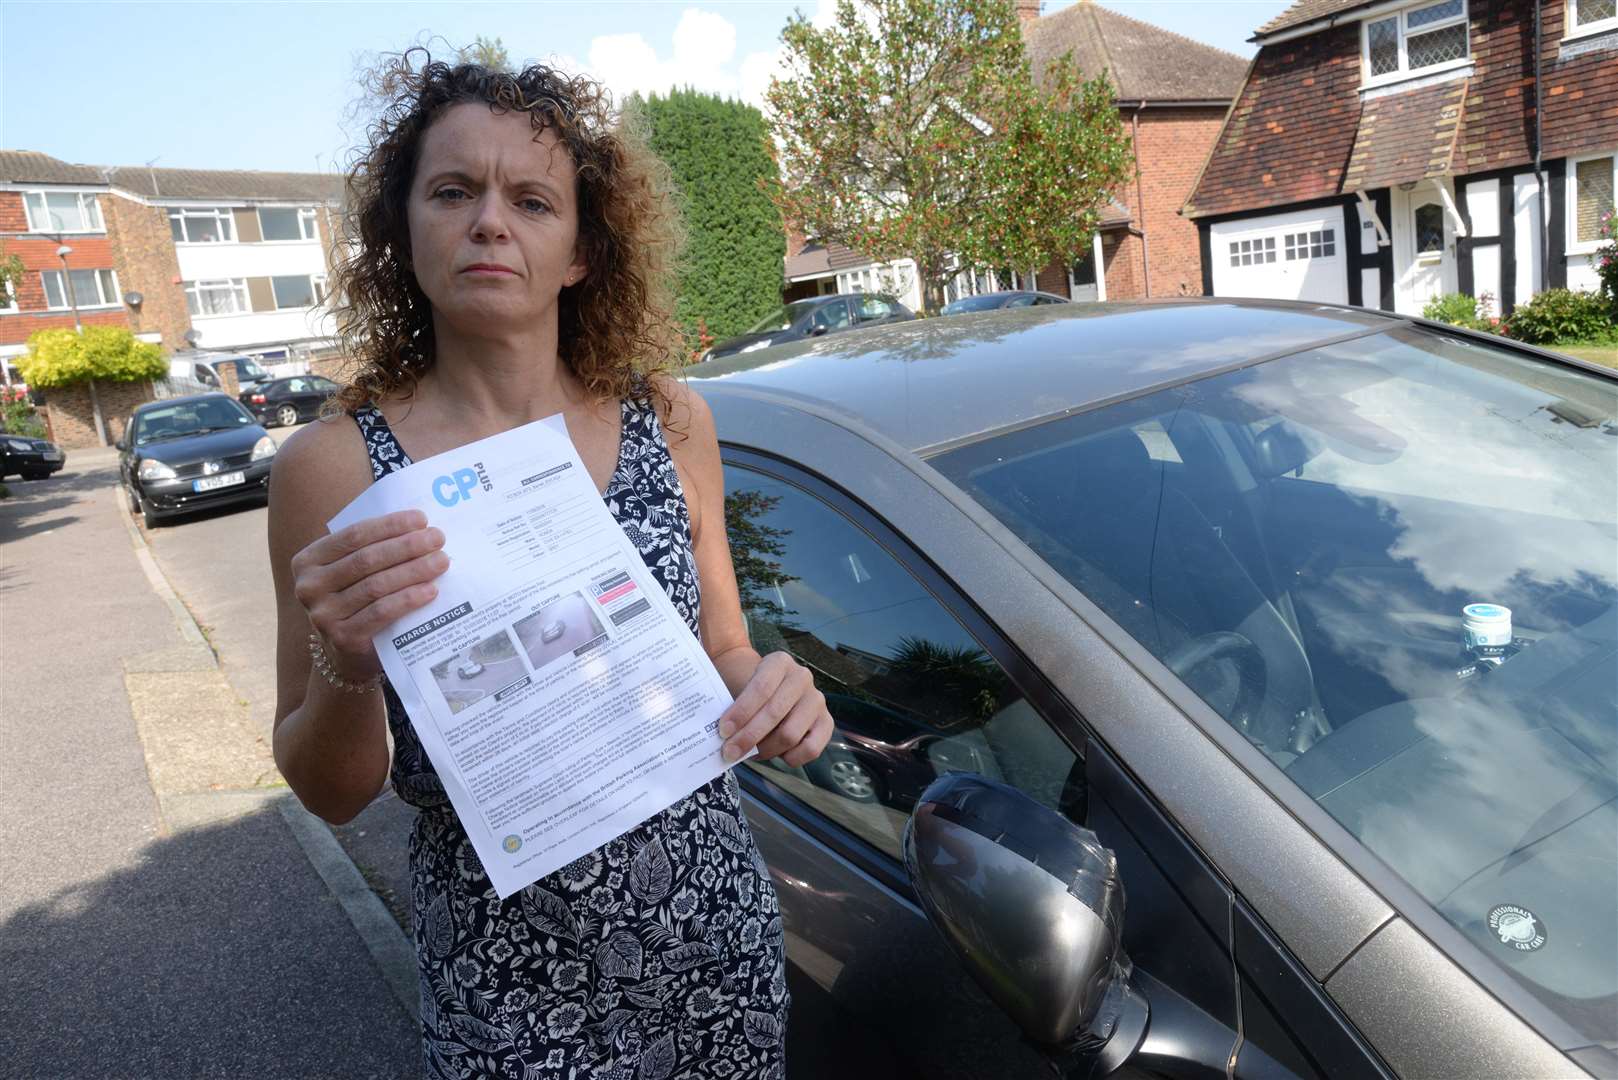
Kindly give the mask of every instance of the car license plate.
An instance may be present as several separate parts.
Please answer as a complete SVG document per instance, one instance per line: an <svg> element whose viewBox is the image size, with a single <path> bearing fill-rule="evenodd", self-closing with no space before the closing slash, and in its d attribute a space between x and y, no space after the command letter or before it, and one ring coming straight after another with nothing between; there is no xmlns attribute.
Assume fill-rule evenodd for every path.
<svg viewBox="0 0 1618 1080"><path fill-rule="evenodd" d="M245 479L244 471L231 473L197 479L193 483L194 492L200 492L214 490L243 483Z"/></svg>

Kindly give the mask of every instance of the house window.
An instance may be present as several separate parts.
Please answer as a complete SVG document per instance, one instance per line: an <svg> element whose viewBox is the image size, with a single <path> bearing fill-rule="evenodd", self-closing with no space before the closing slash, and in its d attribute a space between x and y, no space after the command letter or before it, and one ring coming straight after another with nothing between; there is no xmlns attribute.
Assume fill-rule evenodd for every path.
<svg viewBox="0 0 1618 1080"><path fill-rule="evenodd" d="M60 233L104 232L104 226L97 196L92 193L31 191L23 193L30 232Z"/></svg>
<svg viewBox="0 0 1618 1080"><path fill-rule="evenodd" d="M242 314L251 311L245 278L192 281L184 283L189 313L194 316Z"/></svg>
<svg viewBox="0 0 1618 1080"><path fill-rule="evenodd" d="M1418 255L1441 255L1444 247L1444 217L1442 208L1435 203L1427 203L1417 208L1414 213L1416 251Z"/></svg>
<svg viewBox="0 0 1618 1080"><path fill-rule="evenodd" d="M1286 261L1293 261L1335 256L1335 229L1327 229L1288 234L1284 238L1284 253Z"/></svg>
<svg viewBox="0 0 1618 1080"><path fill-rule="evenodd" d="M41 275L48 308L52 309L85 308L116 306L120 300L115 273L109 269L69 271L69 283L72 289L71 298L65 288L61 271L43 271Z"/></svg>
<svg viewBox="0 0 1618 1080"><path fill-rule="evenodd" d="M19 309L13 285L6 279L0 277L0 313L14 313Z"/></svg>
<svg viewBox="0 0 1618 1080"><path fill-rule="evenodd" d="M1569 252L1590 253L1601 243L1604 222L1615 210L1615 182L1618 178L1618 154L1571 161L1569 172Z"/></svg>
<svg viewBox="0 0 1618 1080"><path fill-rule="evenodd" d="M1368 79L1385 81L1467 60L1469 53L1466 0L1442 0L1442 2L1413 7L1384 18L1367 22L1364 28L1364 64Z"/></svg>
<svg viewBox="0 0 1618 1080"><path fill-rule="evenodd" d="M1248 266L1276 262L1276 244L1274 236L1255 239L1230 242L1230 257L1232 266Z"/></svg>
<svg viewBox="0 0 1618 1080"><path fill-rule="evenodd" d="M271 284L277 310L312 307L324 300L324 289L325 281L323 276L297 275L293 276L275 276L271 278Z"/></svg>
<svg viewBox="0 0 1618 1080"><path fill-rule="evenodd" d="M282 208L260 207L258 213L263 241L288 241L311 240L318 238L315 209L311 207L298 208L286 207Z"/></svg>
<svg viewBox="0 0 1618 1080"><path fill-rule="evenodd" d="M1569 24L1568 33L1591 33L1611 29L1618 29L1618 0L1568 0Z"/></svg>
<svg viewBox="0 0 1618 1080"><path fill-rule="evenodd" d="M176 208L169 211L172 239L177 243L206 243L233 242L236 238L232 210L222 207L203 208Z"/></svg>

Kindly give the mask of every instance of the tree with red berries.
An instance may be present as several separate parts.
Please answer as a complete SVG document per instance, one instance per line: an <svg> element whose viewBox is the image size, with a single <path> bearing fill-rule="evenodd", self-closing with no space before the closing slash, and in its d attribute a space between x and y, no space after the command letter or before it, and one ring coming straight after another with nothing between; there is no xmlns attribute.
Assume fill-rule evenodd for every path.
<svg viewBox="0 0 1618 1080"><path fill-rule="evenodd" d="M773 81L767 94L769 123L781 171L770 192L786 218L824 241L837 242L883 263L911 257L916 263L926 310L937 311L947 282L964 267L1034 268L1086 252L1110 193L1130 175L1129 145L1106 73L1080 82L1070 55L1055 61L1037 84L1025 55L1017 16L1010 0L839 0L833 24L820 30L799 12L782 31L787 77Z"/></svg>

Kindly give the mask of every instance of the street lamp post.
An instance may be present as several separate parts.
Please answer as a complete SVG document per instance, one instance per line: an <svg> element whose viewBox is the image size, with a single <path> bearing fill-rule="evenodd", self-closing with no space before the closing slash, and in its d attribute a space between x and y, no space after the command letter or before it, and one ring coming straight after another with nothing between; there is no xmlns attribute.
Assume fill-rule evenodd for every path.
<svg viewBox="0 0 1618 1080"><path fill-rule="evenodd" d="M62 274L65 292L74 318L75 330L82 340L83 326L76 300L76 295L67 258L74 250L64 242L55 251L62 263ZM105 423L94 378L92 377L88 382L95 426L100 445L107 446L108 442Z"/></svg>

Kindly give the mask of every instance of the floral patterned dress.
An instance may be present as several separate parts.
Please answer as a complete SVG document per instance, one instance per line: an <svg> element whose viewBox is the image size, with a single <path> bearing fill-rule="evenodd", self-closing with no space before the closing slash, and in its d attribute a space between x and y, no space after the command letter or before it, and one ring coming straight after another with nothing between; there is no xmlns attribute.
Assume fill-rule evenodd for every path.
<svg viewBox="0 0 1618 1080"><path fill-rule="evenodd" d="M776 894L742 812L736 780L729 772L633 830L507 899L499 900L391 686L384 686L388 721L395 743L391 780L400 798L419 808L410 844L425 1076L432 1078L502 1077L517 1080L641 1080L783 1077L787 1007L782 930ZM624 401L619 458L604 501L695 634L700 603L687 506L654 406L646 400ZM355 412L377 478L411 463L379 412L370 406Z"/></svg>

